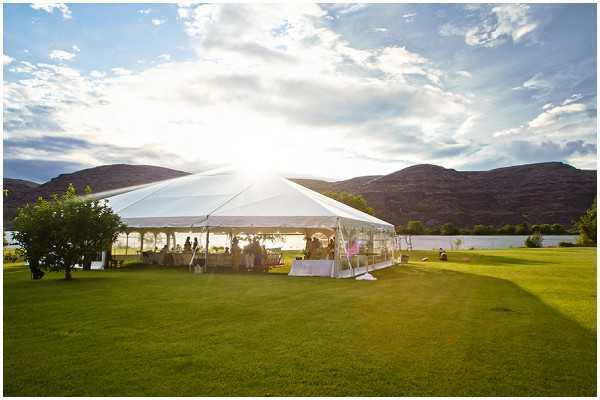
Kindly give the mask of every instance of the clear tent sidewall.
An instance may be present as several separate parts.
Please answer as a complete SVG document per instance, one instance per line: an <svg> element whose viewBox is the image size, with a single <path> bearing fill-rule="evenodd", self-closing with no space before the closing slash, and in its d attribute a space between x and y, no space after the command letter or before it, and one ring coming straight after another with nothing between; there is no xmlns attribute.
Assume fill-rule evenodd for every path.
<svg viewBox="0 0 600 400"><path fill-rule="evenodd" d="M395 254L395 247L396 239L393 227L368 223L344 218L337 218L333 221L335 226L329 226L329 223L318 226L293 227L289 226L268 227L248 226L235 226L208 218L194 225L173 224L173 225L160 227L156 224L148 224L153 226L130 226L128 232L162 232L168 234L177 232L182 233L191 232L229 235L233 236L243 234L255 235L268 234L311 236L318 233L335 238L334 265L331 277L349 277L393 265ZM211 225L211 223L221 222L220 226L216 225ZM143 221L137 221L137 225Z"/></svg>

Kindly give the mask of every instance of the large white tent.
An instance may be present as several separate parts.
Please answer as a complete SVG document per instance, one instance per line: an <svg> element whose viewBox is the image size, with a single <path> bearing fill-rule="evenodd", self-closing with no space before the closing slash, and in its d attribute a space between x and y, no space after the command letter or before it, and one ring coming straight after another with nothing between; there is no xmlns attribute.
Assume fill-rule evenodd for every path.
<svg viewBox="0 0 600 400"><path fill-rule="evenodd" d="M217 170L185 176L155 183L107 198L114 211L119 214L130 230L180 230L201 231L230 234L246 233L311 234L319 232L336 239L336 256L326 273L330 276L344 276L357 274L370 264L375 268L391 265L394 230L393 225L276 175L247 174L236 170ZM322 268L313 272L309 266L298 274L325 275ZM368 252L359 250L362 242L370 245Z"/></svg>

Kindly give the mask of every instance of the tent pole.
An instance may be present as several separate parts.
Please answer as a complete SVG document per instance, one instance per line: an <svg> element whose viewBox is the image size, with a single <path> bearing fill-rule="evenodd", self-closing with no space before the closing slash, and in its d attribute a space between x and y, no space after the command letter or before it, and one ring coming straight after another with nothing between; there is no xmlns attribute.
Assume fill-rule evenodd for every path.
<svg viewBox="0 0 600 400"><path fill-rule="evenodd" d="M205 257L205 261L204 272L207 272L208 268L209 249L209 228L207 225L206 232L206 242Z"/></svg>
<svg viewBox="0 0 600 400"><path fill-rule="evenodd" d="M126 242L125 251L125 255L127 255L128 247L128 240L129 234L130 233L126 232Z"/></svg>
<svg viewBox="0 0 600 400"><path fill-rule="evenodd" d="M143 254L144 240L144 236L145 232L140 231L140 261L143 260Z"/></svg>

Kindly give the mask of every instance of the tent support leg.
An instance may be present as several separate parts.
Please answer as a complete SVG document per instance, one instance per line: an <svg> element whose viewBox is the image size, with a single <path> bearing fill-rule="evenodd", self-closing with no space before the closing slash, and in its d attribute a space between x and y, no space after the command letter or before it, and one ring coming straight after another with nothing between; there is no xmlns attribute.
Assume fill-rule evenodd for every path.
<svg viewBox="0 0 600 400"><path fill-rule="evenodd" d="M206 242L205 255L205 259L204 272L207 272L208 268L209 249L209 228L207 225L206 236Z"/></svg>

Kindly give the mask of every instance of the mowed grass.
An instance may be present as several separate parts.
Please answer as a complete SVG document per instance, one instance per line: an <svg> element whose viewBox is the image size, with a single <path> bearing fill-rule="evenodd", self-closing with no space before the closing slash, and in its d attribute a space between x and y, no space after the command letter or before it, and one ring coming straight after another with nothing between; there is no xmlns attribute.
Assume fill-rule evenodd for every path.
<svg viewBox="0 0 600 400"><path fill-rule="evenodd" d="M412 252L410 264L375 272L378 281L364 281L289 277L282 274L189 274L183 270L163 268L76 272L72 282L63 281L60 274L49 274L41 281L30 281L28 270L13 266L4 270L4 394L10 396L133 396L242 395L403 396L407 395L592 396L596 394L596 249L585 248L450 252L450 262L420 261L421 257L437 258L432 252Z"/></svg>

